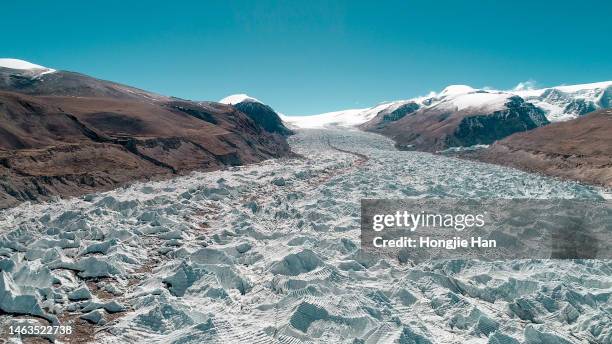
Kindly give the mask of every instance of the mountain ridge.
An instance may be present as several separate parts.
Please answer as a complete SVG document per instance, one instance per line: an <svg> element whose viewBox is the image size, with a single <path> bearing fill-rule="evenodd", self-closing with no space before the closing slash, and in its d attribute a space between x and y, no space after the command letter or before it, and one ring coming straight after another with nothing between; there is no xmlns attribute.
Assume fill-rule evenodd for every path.
<svg viewBox="0 0 612 344"><path fill-rule="evenodd" d="M0 208L11 206L23 201L41 201L57 196L76 196L94 191L107 190L139 180L159 179L188 173L195 170L207 171L292 155L283 133L270 131L234 106L213 102L197 102L160 95L113 82L101 80L73 72L55 71L39 76L40 68L20 69L0 67ZM277 115L274 111L267 116Z"/></svg>
<svg viewBox="0 0 612 344"><path fill-rule="evenodd" d="M554 90L569 94L570 99L574 93L575 99L582 99L599 102L599 107L594 110L610 107L612 103L612 81L604 81L584 84L568 85L563 85L541 88L516 88L512 90L501 90L486 88L476 89L466 85L449 85L438 93L431 91L428 95L380 103L371 107L356 109L339 110L320 114L292 116L282 115L283 120L297 128L316 127L337 127L358 126L370 120L382 111L389 112L400 106L412 102L430 105L440 98L458 96L477 93L504 94L510 96L515 95L532 102L548 91L539 105L552 100L548 95ZM549 120L553 121L566 120L578 117L580 113L569 111L564 117L554 113ZM561 102L556 105L563 110L567 104ZM551 111L550 106L556 104L548 104L549 107L542 110ZM311 118L313 123L308 123ZM566 102L570 103L573 98Z"/></svg>

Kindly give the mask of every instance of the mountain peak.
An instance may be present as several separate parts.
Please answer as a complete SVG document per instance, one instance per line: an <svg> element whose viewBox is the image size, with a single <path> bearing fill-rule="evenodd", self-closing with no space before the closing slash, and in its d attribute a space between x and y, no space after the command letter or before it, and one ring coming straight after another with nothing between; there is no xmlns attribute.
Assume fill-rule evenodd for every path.
<svg viewBox="0 0 612 344"><path fill-rule="evenodd" d="M236 94L225 97L218 102L225 104L234 105L239 103L248 102L262 103L262 102L255 98L251 97L246 94Z"/></svg>
<svg viewBox="0 0 612 344"><path fill-rule="evenodd" d="M451 96L455 95L466 94L475 91L475 89L467 85L450 85L443 89L443 91L438 95L443 96Z"/></svg>
<svg viewBox="0 0 612 344"><path fill-rule="evenodd" d="M48 71L55 71L55 70L39 65L28 62L23 60L10 58L0 58L0 67L22 70L33 70L40 69Z"/></svg>

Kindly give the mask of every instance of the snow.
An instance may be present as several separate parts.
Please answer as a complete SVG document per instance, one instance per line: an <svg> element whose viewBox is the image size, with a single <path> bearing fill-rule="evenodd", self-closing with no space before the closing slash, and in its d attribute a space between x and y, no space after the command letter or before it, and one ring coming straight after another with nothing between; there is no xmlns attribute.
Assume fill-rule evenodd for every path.
<svg viewBox="0 0 612 344"><path fill-rule="evenodd" d="M565 85L543 88L532 88L528 87L520 88L516 88L508 92L518 95L525 98L534 97L538 97L542 95L546 90L552 89L556 89L563 92L570 93L577 93L578 95L583 94L592 93L612 86L612 81L604 81L602 82L589 83L583 84L569 85Z"/></svg>
<svg viewBox="0 0 612 344"><path fill-rule="evenodd" d="M612 81L603 81L605 82L590 83L586 84L582 84L562 86L553 87L564 92L572 93L577 92L591 90L599 89L603 89L612 86Z"/></svg>
<svg viewBox="0 0 612 344"><path fill-rule="evenodd" d="M475 109L489 111L491 112L503 109L509 98L514 95L505 93L470 93L468 94L459 94L452 98L444 102L444 104L454 107L459 111L467 109Z"/></svg>
<svg viewBox="0 0 612 344"><path fill-rule="evenodd" d="M300 116L282 116L283 121L292 127L297 128L309 129L324 128L353 128L371 120L380 113L389 113L403 105L412 102L419 104L423 108L438 106L444 106L454 110L462 110L470 108L481 110L486 110L495 111L503 108L508 99L512 94L500 92L501 91L492 92L477 90L471 87L463 85L453 85L445 88L441 93L431 93L425 97L418 97L410 99L383 103L370 108L354 109L331 112L316 115ZM431 100L432 102L426 105L425 100Z"/></svg>
<svg viewBox="0 0 612 344"><path fill-rule="evenodd" d="M612 81L606 81L586 84L559 86L548 88L536 89L532 88L533 82L520 83L514 90L477 89L466 85L449 85L439 93L431 92L426 96L417 97L404 100L383 103L370 108L342 110L314 115L298 116L280 116L290 127L307 129L320 128L354 128L372 119L381 112L390 112L400 106L409 102L415 102L423 108L429 108L437 106L442 106L452 110L459 110L496 111L504 108L509 98L517 95L545 111L547 118L551 121L562 121L575 118L579 115L572 113L567 113L565 109L572 99L582 99L593 102L597 106L600 98L605 90L612 86ZM555 89L568 94L568 101L555 101L541 98L544 92L549 89Z"/></svg>
<svg viewBox="0 0 612 344"><path fill-rule="evenodd" d="M349 109L351 110L346 110L324 113L316 115L292 116L282 115L281 119L291 127L304 128L314 128L337 127L349 127L358 125L372 119L368 115L363 113L368 109Z"/></svg>
<svg viewBox="0 0 612 344"><path fill-rule="evenodd" d="M372 119L381 112L391 112L402 105L414 100L386 102L370 108L342 110L314 115L289 116L285 115L281 115L282 120L291 127L297 128L310 129L333 128L353 128L366 122Z"/></svg>
<svg viewBox="0 0 612 344"><path fill-rule="evenodd" d="M600 100L606 89L612 87L612 81L572 85L565 85L538 89L525 87L507 91L522 97L527 101L544 110L548 119L553 122L570 120L576 118L579 114L566 111L566 107L574 100L580 99L594 104L596 108L600 108ZM548 98L544 96L547 90L556 90L562 92L562 97L558 97Z"/></svg>
<svg viewBox="0 0 612 344"><path fill-rule="evenodd" d="M13 69L20 70L30 70L34 71L39 72L38 76L46 74L55 72L56 70L35 64L22 60L10 58L0 58L0 67Z"/></svg>
<svg viewBox="0 0 612 344"><path fill-rule="evenodd" d="M443 91L438 95L442 97L453 96L455 96L465 94L476 91L476 89L466 85L450 85L443 89Z"/></svg>
<svg viewBox="0 0 612 344"><path fill-rule="evenodd" d="M48 68L28 62L23 60L7 58L0 58L0 67L15 69L48 69Z"/></svg>
<svg viewBox="0 0 612 344"><path fill-rule="evenodd" d="M258 99L251 97L246 94L236 94L225 97L218 102L225 104L233 105L238 104L244 102L253 102L262 103Z"/></svg>

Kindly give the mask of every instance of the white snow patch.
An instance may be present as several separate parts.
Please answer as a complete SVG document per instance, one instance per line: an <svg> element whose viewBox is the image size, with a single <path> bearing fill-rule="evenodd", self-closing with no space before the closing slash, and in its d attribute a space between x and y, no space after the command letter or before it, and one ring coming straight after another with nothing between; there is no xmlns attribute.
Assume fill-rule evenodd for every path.
<svg viewBox="0 0 612 344"><path fill-rule="evenodd" d="M450 103L456 107L458 111L470 108L485 108L488 110L494 111L502 109L512 95L513 94L501 93L472 93L468 94L463 94L458 96L450 101Z"/></svg>
<svg viewBox="0 0 612 344"><path fill-rule="evenodd" d="M41 70L42 72L40 75L51 73L56 71L55 70L39 65L28 62L23 60L10 58L0 58L0 67L13 69L20 70Z"/></svg>
<svg viewBox="0 0 612 344"><path fill-rule="evenodd" d="M560 86L552 87L561 91L569 93L579 92L580 91L593 90L606 88L612 86L612 81L603 81L605 82L600 82L584 84L583 84Z"/></svg>
<svg viewBox="0 0 612 344"><path fill-rule="evenodd" d="M251 97L246 94L235 94L226 97L220 100L219 102L225 104L233 105L238 104L244 102L253 102L262 103L262 102L255 98Z"/></svg>
<svg viewBox="0 0 612 344"><path fill-rule="evenodd" d="M409 102L419 102L425 99L424 97L407 100L402 100L382 103L373 107L367 108L343 110L313 115L306 115L294 116L280 115L283 121L293 127L300 128L314 129L319 128L349 128L358 126L372 119L378 114L382 112L388 113Z"/></svg>
<svg viewBox="0 0 612 344"><path fill-rule="evenodd" d="M449 85L438 95L441 96L445 96L443 97L462 95L460 94L465 94L476 91L476 89L466 85Z"/></svg>
<svg viewBox="0 0 612 344"><path fill-rule="evenodd" d="M551 89L555 89L567 93L577 93L581 94L590 93L604 89L608 87L612 86L612 81L606 81L602 82L599 82L583 84L569 85L565 85L543 88L538 89L531 87L525 86L530 82L519 83L515 89L508 91L524 98L533 97L538 97L542 95L545 91Z"/></svg>
<svg viewBox="0 0 612 344"><path fill-rule="evenodd" d="M315 115L293 116L281 116L282 120L292 126L300 128L314 128L337 127L347 127L356 126L369 120L368 116L363 113L369 109L351 109L347 110L343 110Z"/></svg>

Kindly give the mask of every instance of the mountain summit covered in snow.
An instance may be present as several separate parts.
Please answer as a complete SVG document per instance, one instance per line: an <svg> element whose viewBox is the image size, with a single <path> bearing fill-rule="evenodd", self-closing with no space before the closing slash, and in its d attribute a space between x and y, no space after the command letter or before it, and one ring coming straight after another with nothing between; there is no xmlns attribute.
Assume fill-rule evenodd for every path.
<svg viewBox="0 0 612 344"><path fill-rule="evenodd" d="M28 74L33 77L41 76L42 75L56 72L56 70L39 65L28 62L23 60L10 58L0 58L0 68L4 68L8 69L17 70L22 74Z"/></svg>
<svg viewBox="0 0 612 344"><path fill-rule="evenodd" d="M416 104L420 108L427 108L442 107L447 109L460 111L469 108L473 109L498 110L504 108L508 98L517 96L539 108L543 111L547 119L552 122L567 120L598 110L612 107L612 81L544 88L537 89L525 87L519 87L513 90L476 89L466 85L451 85L438 92L432 92L425 96L383 103L367 108L342 110L315 115L297 116L284 116L283 118L288 124L298 128L351 127L359 126L373 119L378 115L387 115L395 112L395 116L405 110L406 104Z"/></svg>
<svg viewBox="0 0 612 344"><path fill-rule="evenodd" d="M224 98L219 101L221 103L231 105L238 110L248 116L267 131L283 135L289 135L293 132L287 128L281 119L281 116L269 106L257 99L249 96L246 94L234 94L236 95L231 95Z"/></svg>
<svg viewBox="0 0 612 344"><path fill-rule="evenodd" d="M0 58L0 67L13 69L24 70L42 69L47 70L55 70L45 67L22 60L9 58Z"/></svg>
<svg viewBox="0 0 612 344"><path fill-rule="evenodd" d="M261 101L246 94L234 94L221 99L219 102L224 104L233 105L245 102L251 102L262 103Z"/></svg>
<svg viewBox="0 0 612 344"><path fill-rule="evenodd" d="M399 147L430 151L437 151L452 147L461 147L483 144L488 144L517 132L527 131L554 122L573 119L591 112L612 107L612 81L570 86L562 86L540 89L532 89L524 87L511 90L478 89L465 85L451 85L438 92L432 92L426 96L384 103L369 108L345 110L310 116L284 116L283 120L290 126L298 128L326 128L341 127L355 128L378 133L391 137L397 142Z"/></svg>

